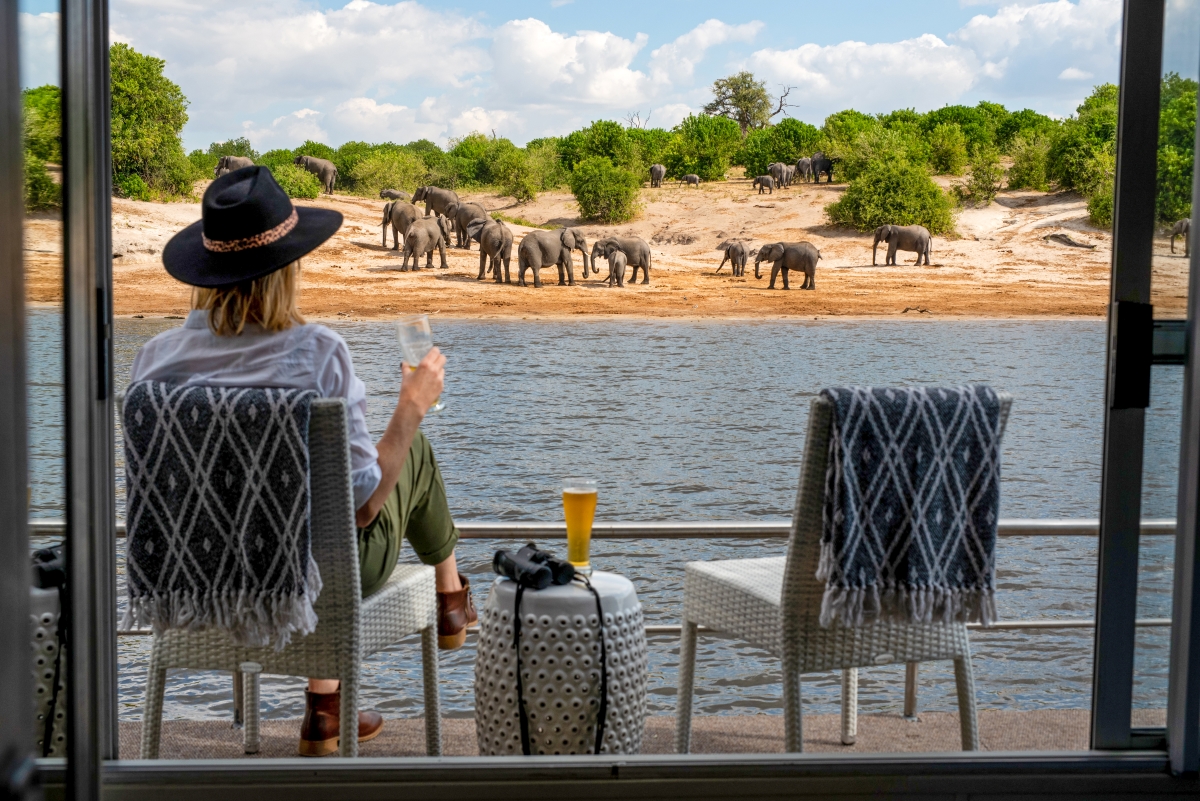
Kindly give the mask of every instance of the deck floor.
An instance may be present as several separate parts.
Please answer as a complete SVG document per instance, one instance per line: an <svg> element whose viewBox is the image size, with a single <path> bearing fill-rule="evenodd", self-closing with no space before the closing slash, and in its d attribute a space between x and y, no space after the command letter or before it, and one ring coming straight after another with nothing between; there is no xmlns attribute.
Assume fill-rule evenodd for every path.
<svg viewBox="0 0 1200 801"><path fill-rule="evenodd" d="M865 752L869 753L958 751L961 747L958 719L955 713L928 712L912 722L895 715L860 715L857 744L844 747L840 742L840 718L836 715L809 715L804 718L804 748L810 752ZM1026 711L980 710L979 717L982 747L991 751L1046 751L1085 750L1088 745L1089 711L1080 709ZM249 757L242 752L242 732L224 721L164 721L160 757L164 759L259 758L295 757L300 719L262 721L260 754ZM781 715L756 714L696 717L693 726L693 753L783 753L784 731ZM360 747L361 757L424 756L424 727L421 718L388 719L380 736ZM443 747L445 756L474 756L478 754L473 718L452 718L443 720ZM674 717L657 716L647 719L642 754L664 754L673 752ZM124 758L136 758L140 749L140 722L120 723L120 752ZM1164 725L1165 712L1161 710L1135 710L1134 723L1140 726Z"/></svg>

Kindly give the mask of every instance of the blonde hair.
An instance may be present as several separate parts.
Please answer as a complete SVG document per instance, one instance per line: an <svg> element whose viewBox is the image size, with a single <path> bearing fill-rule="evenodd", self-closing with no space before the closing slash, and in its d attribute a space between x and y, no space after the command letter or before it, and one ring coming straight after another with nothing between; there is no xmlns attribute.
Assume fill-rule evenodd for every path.
<svg viewBox="0 0 1200 801"><path fill-rule="evenodd" d="M248 323L261 325L266 332L278 332L306 322L297 309L300 261L296 260L286 266L260 278L227 286L213 288L195 287L192 293L192 309L208 311L208 327L218 336L240 336Z"/></svg>

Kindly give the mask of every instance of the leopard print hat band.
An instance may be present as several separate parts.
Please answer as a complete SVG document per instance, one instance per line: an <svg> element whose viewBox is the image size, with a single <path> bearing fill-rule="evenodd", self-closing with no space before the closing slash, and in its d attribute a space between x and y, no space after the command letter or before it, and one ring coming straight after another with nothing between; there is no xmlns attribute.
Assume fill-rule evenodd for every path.
<svg viewBox="0 0 1200 801"><path fill-rule="evenodd" d="M264 246L271 244L283 238L293 230L298 223L298 215L294 206L290 215L280 224L264 232L245 238L230 240L212 240L202 233L202 243L206 250L216 253L226 253L237 252Z"/></svg>

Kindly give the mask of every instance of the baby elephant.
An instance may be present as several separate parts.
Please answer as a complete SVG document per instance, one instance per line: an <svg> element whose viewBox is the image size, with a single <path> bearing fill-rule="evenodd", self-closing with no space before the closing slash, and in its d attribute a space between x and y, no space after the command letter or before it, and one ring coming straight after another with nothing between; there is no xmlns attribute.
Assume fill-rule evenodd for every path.
<svg viewBox="0 0 1200 801"><path fill-rule="evenodd" d="M449 220L440 214L433 217L422 217L412 222L408 229L404 242L403 261L400 271L408 271L408 260L411 253L414 259L413 271L421 269L419 262L422 255L427 257L427 270L433 267L432 253L435 248L439 251L441 269L448 268L445 249L451 233Z"/></svg>
<svg viewBox="0 0 1200 801"><path fill-rule="evenodd" d="M605 255L608 261L609 267L608 285L611 287L614 283L619 287L623 287L626 268L627 266L627 258L624 252L620 249L616 243L610 243L605 250Z"/></svg>
<svg viewBox="0 0 1200 801"><path fill-rule="evenodd" d="M931 234L925 227L917 225L906 226L884 225L877 228L874 232L873 255L873 266L876 262L877 246L881 240L889 245L885 265L896 265L896 250L902 250L917 253L916 265L920 265L923 257L925 265L929 265L929 257L931 250Z"/></svg>
<svg viewBox="0 0 1200 801"><path fill-rule="evenodd" d="M695 174L686 174L681 178L677 184L677 186L685 183L689 185L694 185L698 187L700 183L700 177Z"/></svg>
<svg viewBox="0 0 1200 801"><path fill-rule="evenodd" d="M773 190L775 186L775 181L771 175L763 175L755 178L752 183L752 188L758 188L758 194L762 194L767 189L769 194L773 194Z"/></svg>
<svg viewBox="0 0 1200 801"><path fill-rule="evenodd" d="M819 250L809 242L787 243L780 242L766 245L756 255L756 279L761 278L760 269L761 262L767 261L772 263L771 279L768 289L774 289L776 277L782 270L784 291L789 289L788 272L792 270L803 271L805 276L801 289L815 290L815 269L820 256Z"/></svg>
<svg viewBox="0 0 1200 801"><path fill-rule="evenodd" d="M510 263L513 240L512 232L503 222L489 217L485 219L472 219L466 226L467 236L480 243L480 267L477 280L484 280L486 271L493 271L496 283L511 283Z"/></svg>
<svg viewBox="0 0 1200 801"><path fill-rule="evenodd" d="M722 260L716 271L718 274L728 259L730 263L733 276L737 277L744 276L748 253L744 243L737 240L727 240L718 245L717 249L724 252Z"/></svg>
<svg viewBox="0 0 1200 801"><path fill-rule="evenodd" d="M411 200L411 196L407 193L399 190L391 189L381 189L379 195L381 199L401 200L406 202Z"/></svg>
<svg viewBox="0 0 1200 801"><path fill-rule="evenodd" d="M1189 255L1190 218L1178 220L1171 229L1171 252L1175 253L1175 240L1178 235L1183 237L1185 252L1185 256Z"/></svg>

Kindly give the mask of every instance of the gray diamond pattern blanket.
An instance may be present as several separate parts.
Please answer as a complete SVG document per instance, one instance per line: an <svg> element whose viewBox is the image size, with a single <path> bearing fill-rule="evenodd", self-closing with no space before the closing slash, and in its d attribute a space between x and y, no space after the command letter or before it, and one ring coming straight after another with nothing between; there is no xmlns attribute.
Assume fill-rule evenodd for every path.
<svg viewBox="0 0 1200 801"><path fill-rule="evenodd" d="M314 391L173 385L145 380L129 387L123 413L127 486L127 540L126 567L128 602L123 628L149 625L155 630L219 627L242 646L284 648L293 636L312 633L318 620L312 607L321 589L321 580L310 550L308 424Z"/></svg>
<svg viewBox="0 0 1200 801"><path fill-rule="evenodd" d="M833 403L823 514L823 529L817 578L826 583L820 614L820 625L862 626L880 619L911 623L975 621L991 624L996 618L994 594L995 549L1000 477L1000 401L996 392L983 384L944 388L889 388L855 387L825 389L820 394Z"/></svg>

